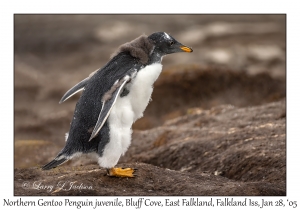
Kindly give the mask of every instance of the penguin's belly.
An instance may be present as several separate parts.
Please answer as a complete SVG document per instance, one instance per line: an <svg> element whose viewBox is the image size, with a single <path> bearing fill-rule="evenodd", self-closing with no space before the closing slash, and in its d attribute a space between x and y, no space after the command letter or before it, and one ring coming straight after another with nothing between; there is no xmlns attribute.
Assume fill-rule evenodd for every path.
<svg viewBox="0 0 300 210"><path fill-rule="evenodd" d="M126 152L131 142L131 137L132 131L131 129L133 122L143 116L143 113L147 106L151 97L153 89L153 84L156 80L161 72L162 68L162 65L158 63L150 65L139 71L136 77L133 81L129 91L129 94L123 97L119 96L113 108L112 109L108 120L110 132L110 139L109 143L105 146L102 157L101 156L99 160L99 164L103 167L112 167L118 163L120 156Z"/></svg>

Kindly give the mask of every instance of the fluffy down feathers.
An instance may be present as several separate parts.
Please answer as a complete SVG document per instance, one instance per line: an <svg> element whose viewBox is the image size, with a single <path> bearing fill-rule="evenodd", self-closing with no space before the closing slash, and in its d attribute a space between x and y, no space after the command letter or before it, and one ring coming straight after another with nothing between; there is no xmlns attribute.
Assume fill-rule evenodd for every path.
<svg viewBox="0 0 300 210"><path fill-rule="evenodd" d="M117 55L121 52L126 52L126 51L130 53L130 55L138 59L139 59L142 64L146 64L148 62L149 58L149 56L154 48L154 46L151 42L146 35L141 35L141 36L133 40L122 45L112 54L111 58L112 58Z"/></svg>

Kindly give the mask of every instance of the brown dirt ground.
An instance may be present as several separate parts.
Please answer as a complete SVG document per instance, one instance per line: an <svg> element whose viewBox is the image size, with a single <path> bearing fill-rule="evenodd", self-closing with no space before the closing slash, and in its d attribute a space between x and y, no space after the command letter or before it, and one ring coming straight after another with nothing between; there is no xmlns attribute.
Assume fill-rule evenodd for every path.
<svg viewBox="0 0 300 210"><path fill-rule="evenodd" d="M14 135L15 139L14 158L15 175L14 194L19 195L286 195L286 113L285 98L286 94L285 69L285 15L15 15L15 33L14 120L15 124ZM75 104L80 93L61 105L57 104L61 97L68 89L105 63L118 45L131 40L143 33L149 34L155 31L165 31L170 33L181 42L194 48L193 54L170 55L163 59L164 68L163 73L155 84L151 102L144 113L144 117L135 123L132 144L125 156L120 159L118 166L138 168L137 177L130 179L113 178L105 176L105 170L98 167L95 163L82 159L69 161L69 163L51 171L42 171L37 167L50 161L64 145L64 134L68 131ZM63 184L70 180L93 188L82 190L58 190L57 185L60 180ZM33 183L57 186L51 191L33 189Z"/></svg>

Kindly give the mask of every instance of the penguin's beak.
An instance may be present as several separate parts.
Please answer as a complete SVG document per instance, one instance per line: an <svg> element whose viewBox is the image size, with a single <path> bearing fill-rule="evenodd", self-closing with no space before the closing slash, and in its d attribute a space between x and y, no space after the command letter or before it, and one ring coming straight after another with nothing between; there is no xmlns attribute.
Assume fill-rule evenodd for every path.
<svg viewBox="0 0 300 210"><path fill-rule="evenodd" d="M187 52L189 53L193 52L192 48L189 47L175 40L174 39L174 44L172 45L167 49L169 51L165 54L177 53L182 52Z"/></svg>
<svg viewBox="0 0 300 210"><path fill-rule="evenodd" d="M180 49L185 52L189 52L189 53L193 52L192 48L185 46L180 46Z"/></svg>

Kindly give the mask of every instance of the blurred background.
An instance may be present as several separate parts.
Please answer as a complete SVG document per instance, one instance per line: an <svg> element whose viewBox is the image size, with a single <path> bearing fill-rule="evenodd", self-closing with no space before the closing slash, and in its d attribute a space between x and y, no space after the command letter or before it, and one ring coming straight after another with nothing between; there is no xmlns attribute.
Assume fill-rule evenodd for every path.
<svg viewBox="0 0 300 210"><path fill-rule="evenodd" d="M14 77L15 167L26 167L45 163L57 154L65 143L64 136L68 131L76 102L81 94L74 96L62 104L57 104L65 92L74 85L105 64L119 45L134 39L142 34L148 35L158 31L164 31L170 34L180 42L193 48L194 53L180 53L163 57L163 73L155 84L152 100L145 112L144 117L136 122L133 126L134 130L145 130L162 125L166 121L192 112L194 108L206 109L223 104L229 104L239 107L254 106L286 98L286 15L280 15L14 15Z"/></svg>

